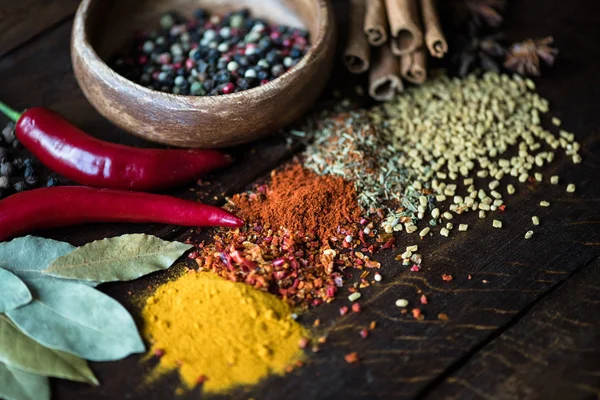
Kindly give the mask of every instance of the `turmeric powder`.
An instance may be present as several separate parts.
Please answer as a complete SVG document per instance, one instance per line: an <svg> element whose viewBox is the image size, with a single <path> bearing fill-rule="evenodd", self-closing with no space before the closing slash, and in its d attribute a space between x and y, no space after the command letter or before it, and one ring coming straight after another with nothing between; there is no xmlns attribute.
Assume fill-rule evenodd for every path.
<svg viewBox="0 0 600 400"><path fill-rule="evenodd" d="M153 295L147 298L142 314L145 323L144 335L152 345L152 353L161 357L153 377L177 369L184 384L189 390L201 382L206 393L222 392L238 385L254 384L270 374L283 374L288 366L303 358L303 353L298 344L307 338L307 333L291 316L291 310L283 301L270 294L262 292L242 283L231 282L208 272L189 271L180 277L159 287Z"/></svg>

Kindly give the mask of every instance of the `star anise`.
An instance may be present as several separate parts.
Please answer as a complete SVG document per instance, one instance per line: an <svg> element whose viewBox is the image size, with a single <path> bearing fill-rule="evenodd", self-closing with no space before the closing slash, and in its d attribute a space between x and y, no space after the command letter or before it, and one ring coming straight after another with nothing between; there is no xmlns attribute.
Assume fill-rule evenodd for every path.
<svg viewBox="0 0 600 400"><path fill-rule="evenodd" d="M458 67L457 73L460 77L464 77L471 71L477 68L480 68L486 71L499 72L500 66L496 60L505 55L505 49L499 42L505 36L501 33L497 33L480 38L473 35L469 38L464 37L460 38L457 46L460 50L455 55L453 61Z"/></svg>
<svg viewBox="0 0 600 400"><path fill-rule="evenodd" d="M471 22L476 26L482 26L484 22L488 27L496 27L500 26L503 20L503 15L506 3L506 0L455 0L452 5L454 9L455 18L454 19L457 24L462 24L466 22Z"/></svg>
<svg viewBox="0 0 600 400"><path fill-rule="evenodd" d="M540 39L529 39L512 45L508 50L504 64L504 67L524 76L528 75L535 76L540 76L540 59L544 61L548 66L552 66L558 53L558 49L549 46L553 43L553 36Z"/></svg>

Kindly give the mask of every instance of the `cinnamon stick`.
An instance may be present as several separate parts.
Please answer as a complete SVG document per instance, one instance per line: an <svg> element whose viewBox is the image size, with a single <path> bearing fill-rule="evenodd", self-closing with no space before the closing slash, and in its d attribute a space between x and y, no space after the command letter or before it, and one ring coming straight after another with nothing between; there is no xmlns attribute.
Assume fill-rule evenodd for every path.
<svg viewBox="0 0 600 400"><path fill-rule="evenodd" d="M379 47L369 75L369 95L374 99L380 101L387 101L392 99L396 92L403 92L403 85L400 76L400 68L397 57L393 54L390 45L386 45Z"/></svg>
<svg viewBox="0 0 600 400"><path fill-rule="evenodd" d="M400 62L401 76L411 83L420 84L424 83L427 77L427 55L424 47L420 47L420 48L407 55L402 56Z"/></svg>
<svg viewBox="0 0 600 400"><path fill-rule="evenodd" d="M373 46L380 46L387 42L387 21L384 0L366 0L366 10L364 26L364 31L367 36L368 42Z"/></svg>
<svg viewBox="0 0 600 400"><path fill-rule="evenodd" d="M392 50L396 55L401 56L410 53L421 46L423 42L423 34L421 29L418 9L417 4L417 0L385 0L388 19L390 27Z"/></svg>
<svg viewBox="0 0 600 400"><path fill-rule="evenodd" d="M370 47L366 36L364 33L364 26L366 7L365 0L351 0L350 7L348 41L344 53L344 63L349 71L356 74L363 73L369 69L370 61Z"/></svg>
<svg viewBox="0 0 600 400"><path fill-rule="evenodd" d="M425 29L425 42L430 53L433 57L442 58L448 50L448 47L446 39L441 29L439 18L435 3L435 0L421 0L421 7Z"/></svg>

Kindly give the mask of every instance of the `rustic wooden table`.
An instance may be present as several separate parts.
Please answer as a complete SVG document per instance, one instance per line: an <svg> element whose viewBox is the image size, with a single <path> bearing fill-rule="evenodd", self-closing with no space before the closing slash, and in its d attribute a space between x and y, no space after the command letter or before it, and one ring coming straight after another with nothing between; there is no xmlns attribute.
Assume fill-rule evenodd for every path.
<svg viewBox="0 0 600 400"><path fill-rule="evenodd" d="M236 399L443 399L600 399L600 238L600 56L597 48L600 37L600 8L597 0L521 0L510 3L506 32L513 38L553 35L561 52L556 67L537 80L540 93L551 101L554 112L582 144L583 163L575 166L561 158L546 175L556 172L579 188L574 196L566 196L563 188L545 185L542 191L524 189L509 200L503 230L490 229L491 221L473 218L469 234L446 239L437 237L422 244L425 269L419 274L410 274L393 260L397 250L380 253L385 282L364 290L363 313L337 316L342 300L316 308L301 318L309 323L318 317L330 333L328 341L306 366L285 377L273 377L256 387L227 396ZM110 125L86 101L73 78L69 54L69 37L76 0L4 0L0 6L0 99L15 107L47 106L61 113L83 129L106 140L144 146L149 146ZM148 387L143 379L153 366L137 356L119 362L90 364L103 385L99 388L53 379L53 399L166 399L172 397L178 381L174 375ZM283 139L275 137L234 149L238 162L232 167L211 177L203 200L221 205L223 194L237 193L291 157L300 147L287 148ZM80 245L92 240L133 232L149 233L168 239L186 239L190 231L172 226L113 224L99 224L38 233L42 235ZM128 284L103 285L102 289L122 302L135 315L139 315L138 307L128 294L155 284L161 277L153 277ZM430 318L418 321L401 317L394 303L397 298L415 299L420 291L427 295L430 303L423 309ZM540 199L552 199L552 208L538 212L543 221L533 240L523 241L523 231ZM378 327L366 341L357 332L374 319ZM342 355L356 350L363 361L354 365L345 364ZM194 199L194 191L181 190L173 194ZM450 273L456 278L450 283L441 280L441 273ZM434 316L441 312L449 314L449 321L439 321ZM339 11L345 8L344 0L334 2ZM200 398L200 393L189 393L182 398ZM408 239L400 235L401 246Z"/></svg>

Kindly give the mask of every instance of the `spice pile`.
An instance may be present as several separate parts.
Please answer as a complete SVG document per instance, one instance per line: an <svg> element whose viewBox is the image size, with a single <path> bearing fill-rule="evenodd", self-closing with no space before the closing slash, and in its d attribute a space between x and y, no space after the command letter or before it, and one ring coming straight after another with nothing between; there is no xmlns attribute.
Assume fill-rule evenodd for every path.
<svg viewBox="0 0 600 400"><path fill-rule="evenodd" d="M165 14L160 21L161 28L156 31L140 33L127 57L118 57L111 63L117 72L128 79L152 89L175 94L199 96L227 94L241 91L265 84L281 75L298 63L309 48L309 35L306 30L282 25L271 25L261 19L251 17L247 9L229 13L222 17L208 14L207 10L199 9L194 13L194 19L188 20L174 13Z"/></svg>
<svg viewBox="0 0 600 400"><path fill-rule="evenodd" d="M202 269L210 271L230 280L244 282L258 289L278 294L291 304L300 306L317 305L332 300L344 281L342 270L350 265L359 268L379 268L379 263L369 258L365 253L374 251L377 245L367 243L391 239L384 237L377 237L369 231L374 225L362 217L353 185L337 177L317 175L304 169L297 163L279 172L274 172L271 186L261 185L255 192L239 194L230 199L229 209L246 219L249 228L242 230L224 230L218 233L209 245L200 245L197 251L190 254ZM382 245L390 247L393 241ZM364 279L362 285L369 285Z"/></svg>
<svg viewBox="0 0 600 400"><path fill-rule="evenodd" d="M207 393L221 392L238 385L254 384L270 374L282 374L290 368L302 364L303 352L300 347L309 340L302 326L292 319L290 307L274 296L252 289L246 285L227 281L212 274L190 270L180 277L159 287L153 295L147 298L142 314L145 322L144 336L152 343L152 353L161 359L151 379L176 369L188 389L200 384Z"/></svg>
<svg viewBox="0 0 600 400"><path fill-rule="evenodd" d="M556 135L541 127L541 114L549 111L548 102L534 92L534 83L530 80L487 72L481 79L473 75L461 80L440 76L417 88L411 89L391 102L372 109L334 116L313 126L309 136L314 136L314 142L306 151L305 167L321 174L332 174L355 182L360 203L369 213L381 208L387 213L382 225L387 233L404 230L410 233L417 232L419 221L426 221L419 233L422 238L429 235L432 227L441 226L439 233L448 237L454 227L453 216L476 210L482 219L490 212L505 209L505 196L516 193L515 184L531 181L559 184L558 176L546 177L536 170L553 161L558 147L575 163L581 162L578 143L574 141L574 134L558 128L561 120L551 119L560 134ZM496 228L502 227L501 219L495 219L492 225ZM468 230L467 224L459 224L458 231ZM574 185L568 185L567 191L574 191ZM542 202L540 206L547 207L550 203Z"/></svg>

